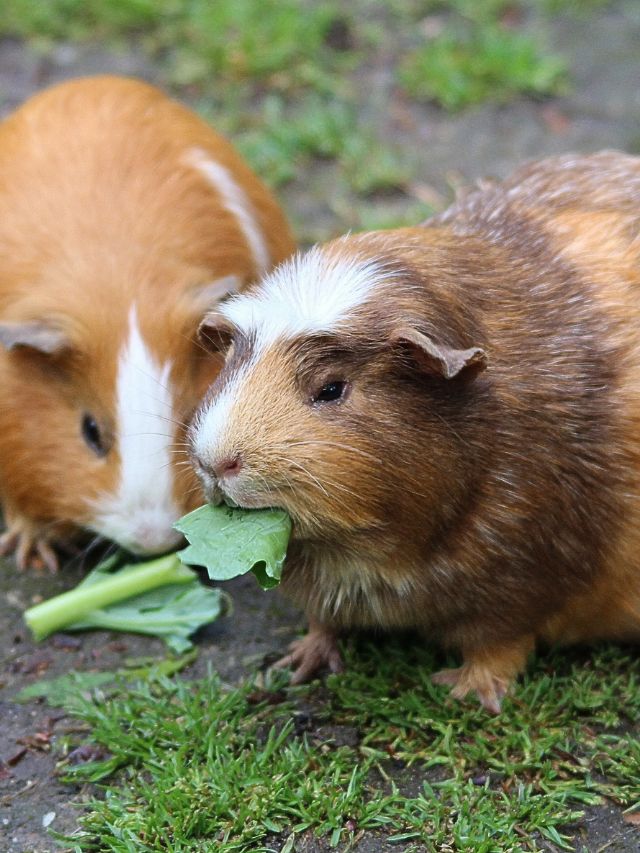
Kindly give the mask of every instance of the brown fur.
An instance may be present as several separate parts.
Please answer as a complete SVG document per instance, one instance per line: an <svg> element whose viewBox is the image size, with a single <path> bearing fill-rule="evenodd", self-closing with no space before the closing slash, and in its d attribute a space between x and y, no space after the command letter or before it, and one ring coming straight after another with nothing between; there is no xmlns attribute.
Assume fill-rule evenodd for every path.
<svg viewBox="0 0 640 853"><path fill-rule="evenodd" d="M190 149L199 148L228 169L252 202L273 263L283 260L294 248L288 226L274 199L232 148L194 114L142 82L112 77L99 77L62 84L35 97L0 125L0 322L55 321L72 342L72 349L52 358L24 348L0 355L0 494L10 533L4 544L18 546L22 564L34 557L32 544L67 534L89 522L88 502L100 492L112 490L119 474L117 447L105 460L92 455L80 439L78 423L83 410L95 413L107 429L113 430L116 360L126 335L128 310L135 300L142 334L152 344L157 361L174 360L172 379L179 391L177 419L185 424L220 365L219 359L208 357L194 340L198 322L209 307L198 302L197 289L211 280L233 274L247 284L258 274L244 234L214 188L184 157ZM184 468L178 472L177 500L186 509L202 500L194 475ZM185 430L178 426L175 438L179 449Z"/></svg>
<svg viewBox="0 0 640 853"><path fill-rule="evenodd" d="M439 676L459 697L474 689L488 709L494 710L537 640L571 642L607 638L638 640L640 631L640 159L606 152L589 157L553 159L526 167L502 185L475 191L423 227L355 236L327 245L325 255L378 260L395 275L393 285L378 288L371 300L353 311L343 332L279 344L253 367L224 433L245 464L237 489L256 504L273 503L289 510L295 526L281 587L321 626L325 635L357 626L413 627L463 653L463 668ZM417 352L404 328L427 336L439 346L486 353L487 370L472 369L448 380ZM310 404L310 388L337 379L348 379L352 392L343 402L318 408ZM297 649L295 661L303 670L314 649ZM233 359L216 386L222 388Z"/></svg>

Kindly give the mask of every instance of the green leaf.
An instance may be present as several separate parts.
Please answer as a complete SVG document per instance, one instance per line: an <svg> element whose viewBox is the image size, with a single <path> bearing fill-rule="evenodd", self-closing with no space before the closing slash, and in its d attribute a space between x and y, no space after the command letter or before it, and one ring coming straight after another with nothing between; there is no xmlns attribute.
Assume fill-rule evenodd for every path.
<svg viewBox="0 0 640 853"><path fill-rule="evenodd" d="M190 545L177 554L185 564L205 566L211 579L227 580L252 570L263 589L274 587L279 583L291 529L291 520L285 511L276 509L247 510L223 505L217 506L205 505L183 517L173 526L185 535Z"/></svg>
<svg viewBox="0 0 640 853"><path fill-rule="evenodd" d="M39 698L45 699L50 706L57 707L62 707L73 703L73 699L83 694L91 694L95 689L114 682L119 675L115 672L106 672L73 672L51 679L39 681L24 688L13 697L13 701L23 703Z"/></svg>
<svg viewBox="0 0 640 853"><path fill-rule="evenodd" d="M23 703L42 697L52 707L72 707L80 699L91 695L99 688L101 693L112 693L119 681L151 681L175 674L194 661L198 651L194 649L179 657L160 660L152 660L149 665L124 668L113 671L85 672L72 672L55 678L39 681L24 688L13 697L12 701Z"/></svg>
<svg viewBox="0 0 640 853"><path fill-rule="evenodd" d="M93 628L145 634L163 638L174 652L181 653L191 648L192 644L188 638L200 627L218 618L223 608L223 593L219 590L205 587L196 581L188 585L168 585L104 608L91 611L85 618L69 626L69 630L80 630Z"/></svg>
<svg viewBox="0 0 640 853"><path fill-rule="evenodd" d="M179 654L192 647L188 637L200 627L216 619L222 610L222 592L202 587L196 574L183 565L174 553L154 560L132 564L126 564L116 571L114 569L122 558L118 555L102 562L75 588L29 609L25 613L25 620L37 641L57 630L80 630L96 628L153 635L163 638L171 649Z"/></svg>

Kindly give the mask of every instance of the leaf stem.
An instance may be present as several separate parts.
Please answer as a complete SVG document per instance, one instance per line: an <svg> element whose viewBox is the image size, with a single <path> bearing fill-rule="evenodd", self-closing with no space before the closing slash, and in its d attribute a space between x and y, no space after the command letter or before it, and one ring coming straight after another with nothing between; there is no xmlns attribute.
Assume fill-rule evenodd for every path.
<svg viewBox="0 0 640 853"><path fill-rule="evenodd" d="M50 634L82 619L92 611L146 592L160 586L193 582L195 573L182 565L176 554L171 554L137 566L129 566L93 584L78 587L39 604L27 610L24 615L26 623L31 630L37 642Z"/></svg>

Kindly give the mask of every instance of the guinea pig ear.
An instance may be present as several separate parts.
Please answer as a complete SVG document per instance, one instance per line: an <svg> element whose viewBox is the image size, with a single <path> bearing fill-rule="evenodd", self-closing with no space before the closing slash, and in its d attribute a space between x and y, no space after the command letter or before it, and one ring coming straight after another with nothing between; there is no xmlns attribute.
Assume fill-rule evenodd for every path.
<svg viewBox="0 0 640 853"><path fill-rule="evenodd" d="M0 323L0 344L8 351L24 347L49 355L57 355L66 350L71 348L71 343L63 331L53 326L40 322L29 322L27 323Z"/></svg>
<svg viewBox="0 0 640 853"><path fill-rule="evenodd" d="M223 315L216 311L211 311L203 319L198 329L198 338L201 344L210 352L225 352L231 343L235 329L232 323Z"/></svg>
<svg viewBox="0 0 640 853"><path fill-rule="evenodd" d="M459 349L436 343L428 336L415 329L408 327L395 333L393 337L394 342L408 347L418 365L424 372L441 377L448 380L457 377L472 379L487 367L487 357L485 351L478 347Z"/></svg>
<svg viewBox="0 0 640 853"><path fill-rule="evenodd" d="M236 275L230 275L198 285L192 288L191 295L194 302L194 311L199 318L207 313L212 311L221 300L230 295L238 293L243 283L241 278Z"/></svg>

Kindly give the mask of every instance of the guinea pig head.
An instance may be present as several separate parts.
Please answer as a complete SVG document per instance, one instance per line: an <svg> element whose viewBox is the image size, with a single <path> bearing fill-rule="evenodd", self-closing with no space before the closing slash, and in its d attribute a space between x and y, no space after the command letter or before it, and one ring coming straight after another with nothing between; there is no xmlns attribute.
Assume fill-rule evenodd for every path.
<svg viewBox="0 0 640 853"><path fill-rule="evenodd" d="M74 290L74 309L65 310L64 300L42 312L42 296L28 317L0 322L0 346L6 351L0 363L0 374L9 403L0 414L2 437L2 486L9 514L15 505L23 515L66 536L68 530L83 528L116 542L135 553L156 554L177 546L182 538L171 526L182 514L202 502L202 490L187 461L185 440L187 423L222 362L203 350L195 334L204 312L234 283L231 277L196 287L184 287L180 296L163 299L134 301L127 306L121 300L77 309L78 291ZM27 299L21 313L29 315Z"/></svg>
<svg viewBox="0 0 640 853"><path fill-rule="evenodd" d="M251 293L233 298L203 321L200 337L211 347L226 351L226 363L195 417L189 435L193 464L212 503L224 499L244 507L282 506L293 518L295 538L326 542L387 527L400 531L415 520L418 502L424 536L433 536L463 500L469 465L463 433L478 392L473 388L486 363L485 351L474 338L464 311L459 315L424 280L431 274L401 262L382 237L341 239L284 264Z"/></svg>

